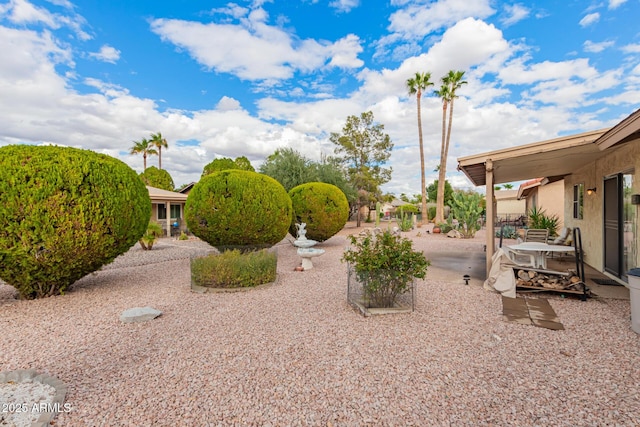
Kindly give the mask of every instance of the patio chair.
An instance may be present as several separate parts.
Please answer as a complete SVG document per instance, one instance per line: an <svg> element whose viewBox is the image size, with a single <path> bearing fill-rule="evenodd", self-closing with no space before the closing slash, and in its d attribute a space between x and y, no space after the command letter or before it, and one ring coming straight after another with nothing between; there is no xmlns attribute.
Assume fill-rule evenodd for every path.
<svg viewBox="0 0 640 427"><path fill-rule="evenodd" d="M536 242L547 243L549 236L549 229L526 229L525 232L524 242Z"/></svg>
<svg viewBox="0 0 640 427"><path fill-rule="evenodd" d="M536 267L535 256L532 254L518 251L505 246L503 249L513 263L521 267L529 267L534 268Z"/></svg>

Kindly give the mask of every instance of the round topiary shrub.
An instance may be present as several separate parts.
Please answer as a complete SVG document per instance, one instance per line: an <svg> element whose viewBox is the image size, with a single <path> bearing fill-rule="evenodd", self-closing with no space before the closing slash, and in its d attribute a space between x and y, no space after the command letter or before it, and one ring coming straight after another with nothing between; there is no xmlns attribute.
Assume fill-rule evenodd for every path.
<svg viewBox="0 0 640 427"><path fill-rule="evenodd" d="M204 177L193 187L188 196L185 207L185 217L189 230L196 236L221 250L236 247L267 247L279 242L286 236L292 216L292 208L291 201L282 185L272 178L255 172L239 170L226 170L210 174Z"/></svg>
<svg viewBox="0 0 640 427"><path fill-rule="evenodd" d="M139 175L140 178L144 184L153 187L169 191L174 191L174 182L169 172L163 169L159 169L155 166L151 166Z"/></svg>
<svg viewBox="0 0 640 427"><path fill-rule="evenodd" d="M314 240L325 241L340 231L347 222L349 214L349 205L346 196L338 187L330 184L318 182L312 182L299 185L291 189L289 193L293 205L294 217L289 230L292 235L296 237L296 223L306 223L306 238Z"/></svg>
<svg viewBox="0 0 640 427"><path fill-rule="evenodd" d="M21 298L30 299L62 294L69 285L111 261L134 245L145 231L150 218L151 204L147 190L134 171L120 160L90 151L66 147L14 145L0 148L0 278L17 289Z"/></svg>

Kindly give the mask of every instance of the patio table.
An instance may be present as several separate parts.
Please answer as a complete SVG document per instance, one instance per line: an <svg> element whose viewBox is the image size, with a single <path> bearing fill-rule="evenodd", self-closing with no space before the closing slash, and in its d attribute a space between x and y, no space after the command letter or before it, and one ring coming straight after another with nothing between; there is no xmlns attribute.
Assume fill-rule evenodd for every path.
<svg viewBox="0 0 640 427"><path fill-rule="evenodd" d="M547 269L547 262L546 255L550 252L575 252L575 248L572 246L560 245L556 245L539 242L526 242L512 245L508 245L507 248L516 252L529 253L533 254L535 259L535 268Z"/></svg>

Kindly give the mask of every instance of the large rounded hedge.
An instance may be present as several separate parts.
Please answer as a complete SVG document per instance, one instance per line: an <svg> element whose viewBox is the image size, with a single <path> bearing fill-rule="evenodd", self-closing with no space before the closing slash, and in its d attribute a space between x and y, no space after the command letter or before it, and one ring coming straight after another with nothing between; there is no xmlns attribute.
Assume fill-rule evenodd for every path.
<svg viewBox="0 0 640 427"><path fill-rule="evenodd" d="M147 190L135 172L120 160L90 151L66 147L13 145L0 148L0 278L17 289L22 298L30 299L63 293L69 285L111 261L134 245L145 231L150 218L151 204Z"/></svg>
<svg viewBox="0 0 640 427"><path fill-rule="evenodd" d="M185 207L185 219L190 231L195 235L215 247L222 249L233 247L267 247L279 242L286 236L292 216L292 208L291 201L282 185L272 178L255 172L239 170L225 170L210 174L204 177L193 187L188 196Z"/></svg>
<svg viewBox="0 0 640 427"><path fill-rule="evenodd" d="M331 184L315 182L298 185L288 192L293 204L294 217L289 229L291 235L296 236L296 223L306 223L306 238L314 240L325 241L340 231L347 222L349 214L349 206L346 196L339 188Z"/></svg>

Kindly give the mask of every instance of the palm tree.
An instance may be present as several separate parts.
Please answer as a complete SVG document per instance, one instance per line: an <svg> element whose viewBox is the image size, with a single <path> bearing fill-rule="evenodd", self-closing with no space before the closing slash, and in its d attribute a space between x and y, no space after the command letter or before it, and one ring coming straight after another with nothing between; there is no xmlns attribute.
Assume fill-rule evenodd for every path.
<svg viewBox="0 0 640 427"><path fill-rule="evenodd" d="M424 158L423 138L421 116L421 97L424 90L434 84L430 81L431 73L427 72L417 72L414 77L407 80L406 84L410 95L416 95L417 105L418 130L419 138L421 177L421 200L422 224L426 223L427 217L427 207L426 184Z"/></svg>
<svg viewBox="0 0 640 427"><path fill-rule="evenodd" d="M134 145L130 149L130 154L138 154L142 153L143 158L144 171L147 167L147 155L154 155L158 153L152 146L151 141L144 138L140 141L133 141Z"/></svg>
<svg viewBox="0 0 640 427"><path fill-rule="evenodd" d="M166 139L162 136L161 132L159 132L155 134L151 134L151 140L149 141L151 145L155 146L158 150L159 161L159 165L158 169L162 169L161 164L161 151L163 147L168 149L168 144Z"/></svg>
<svg viewBox="0 0 640 427"><path fill-rule="evenodd" d="M441 78L442 85L440 90L435 93L442 98L443 104L443 130L441 152L441 158L439 171L438 190L436 205L436 223L444 221L444 186L446 179L446 170L452 125L453 109L456 92L462 85L468 83L463 79L465 71L456 71L450 70L447 75ZM448 129L445 134L445 127L447 111L448 108Z"/></svg>

